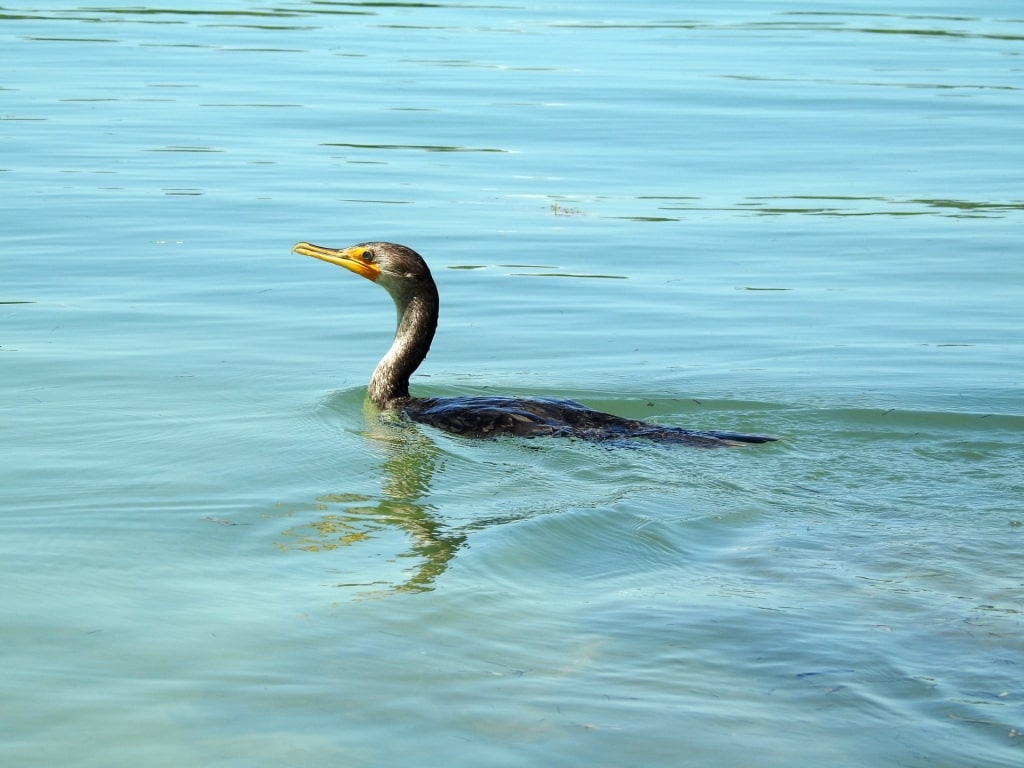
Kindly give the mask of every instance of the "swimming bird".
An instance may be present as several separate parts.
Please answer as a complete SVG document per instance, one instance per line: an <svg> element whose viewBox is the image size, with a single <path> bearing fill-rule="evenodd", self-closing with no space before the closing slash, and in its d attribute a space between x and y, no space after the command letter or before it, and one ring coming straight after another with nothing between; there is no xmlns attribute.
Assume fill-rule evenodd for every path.
<svg viewBox="0 0 1024 768"><path fill-rule="evenodd" d="M428 353L439 319L439 296L433 277L423 257L407 246L385 242L365 242L336 250L302 241L293 247L293 252L342 267L383 287L395 302L398 318L393 343L374 370L366 392L371 402L383 411L398 412L402 417L459 435L478 437L506 435L525 437L573 437L596 441L618 441L640 439L705 447L718 447L774 441L774 437L713 430L693 430L625 418L595 410L573 401L561 399L487 396L411 397L408 382Z"/></svg>

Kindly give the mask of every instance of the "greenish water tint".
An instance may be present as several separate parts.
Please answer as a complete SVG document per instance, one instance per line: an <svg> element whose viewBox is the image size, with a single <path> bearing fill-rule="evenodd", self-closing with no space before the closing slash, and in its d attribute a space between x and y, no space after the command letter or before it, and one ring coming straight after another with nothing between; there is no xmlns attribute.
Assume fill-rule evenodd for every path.
<svg viewBox="0 0 1024 768"><path fill-rule="evenodd" d="M4 567L4 765L293 765L1016 766L1024 753L1024 582L1021 575L1024 479L1021 77L1024 29L1016 3L860 2L854 12L821 4L660 4L232 3L232 7L34 4L0 9L0 181L5 187L0 268L0 553ZM413 385L418 394L514 394L572 398L606 411L682 426L779 434L780 443L726 451L514 439L479 443L381 421L364 406L365 381L392 334L393 310L383 291L341 270L289 254L298 239L339 246L374 238L408 243L431 261L442 295L441 331Z"/></svg>

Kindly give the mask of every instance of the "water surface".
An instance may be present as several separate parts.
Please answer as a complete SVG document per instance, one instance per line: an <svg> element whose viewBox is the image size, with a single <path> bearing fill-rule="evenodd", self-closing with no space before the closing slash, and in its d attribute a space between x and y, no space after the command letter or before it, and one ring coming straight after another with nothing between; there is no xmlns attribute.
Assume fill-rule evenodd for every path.
<svg viewBox="0 0 1024 768"><path fill-rule="evenodd" d="M0 13L0 183L4 183L0 307L5 663L6 765L665 765L1016 766L1024 740L1021 548L1024 427L1022 408L1021 111L1024 22L1015 4L926 2L665 4L235 3L164 8L8 4ZM288 252L297 239L339 246L374 238L407 243L429 259L442 292L442 328L413 388L422 394L509 393L572 398L615 413L686 426L777 433L780 443L724 452L513 439L478 443L420 428L387 426L363 406L366 379L392 333L393 311L384 292L346 272Z"/></svg>

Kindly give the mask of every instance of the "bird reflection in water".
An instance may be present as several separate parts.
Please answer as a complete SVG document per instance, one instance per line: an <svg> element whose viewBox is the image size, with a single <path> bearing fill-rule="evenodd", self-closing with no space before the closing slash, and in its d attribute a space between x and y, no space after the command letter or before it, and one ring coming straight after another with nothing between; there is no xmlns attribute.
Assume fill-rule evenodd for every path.
<svg viewBox="0 0 1024 768"><path fill-rule="evenodd" d="M402 577L393 582L377 581L370 583L337 583L338 587L368 589L361 597L383 596L392 593L429 591L465 542L468 534L463 530L454 530L440 522L434 507L421 500L427 496L430 481L438 461L439 450L427 436L392 424L380 423L369 436L384 449L382 496L376 499L363 495L346 493L325 494L317 499L318 518L285 530L278 546L283 549L317 552L367 544L390 530L401 530L410 538L411 547L399 556L400 561L413 558L417 565L402 569Z"/></svg>

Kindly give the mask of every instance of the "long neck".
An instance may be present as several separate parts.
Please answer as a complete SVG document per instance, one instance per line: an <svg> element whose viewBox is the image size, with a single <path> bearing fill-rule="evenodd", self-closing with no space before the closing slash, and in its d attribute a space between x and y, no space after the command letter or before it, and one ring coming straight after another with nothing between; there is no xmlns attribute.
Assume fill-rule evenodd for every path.
<svg viewBox="0 0 1024 768"><path fill-rule="evenodd" d="M398 401L409 398L409 379L427 355L436 329L439 307L439 298L433 281L428 278L428 282L416 284L414 291L392 293L398 314L397 330L391 347L377 365L368 387L368 395L372 402L383 410L393 407Z"/></svg>

